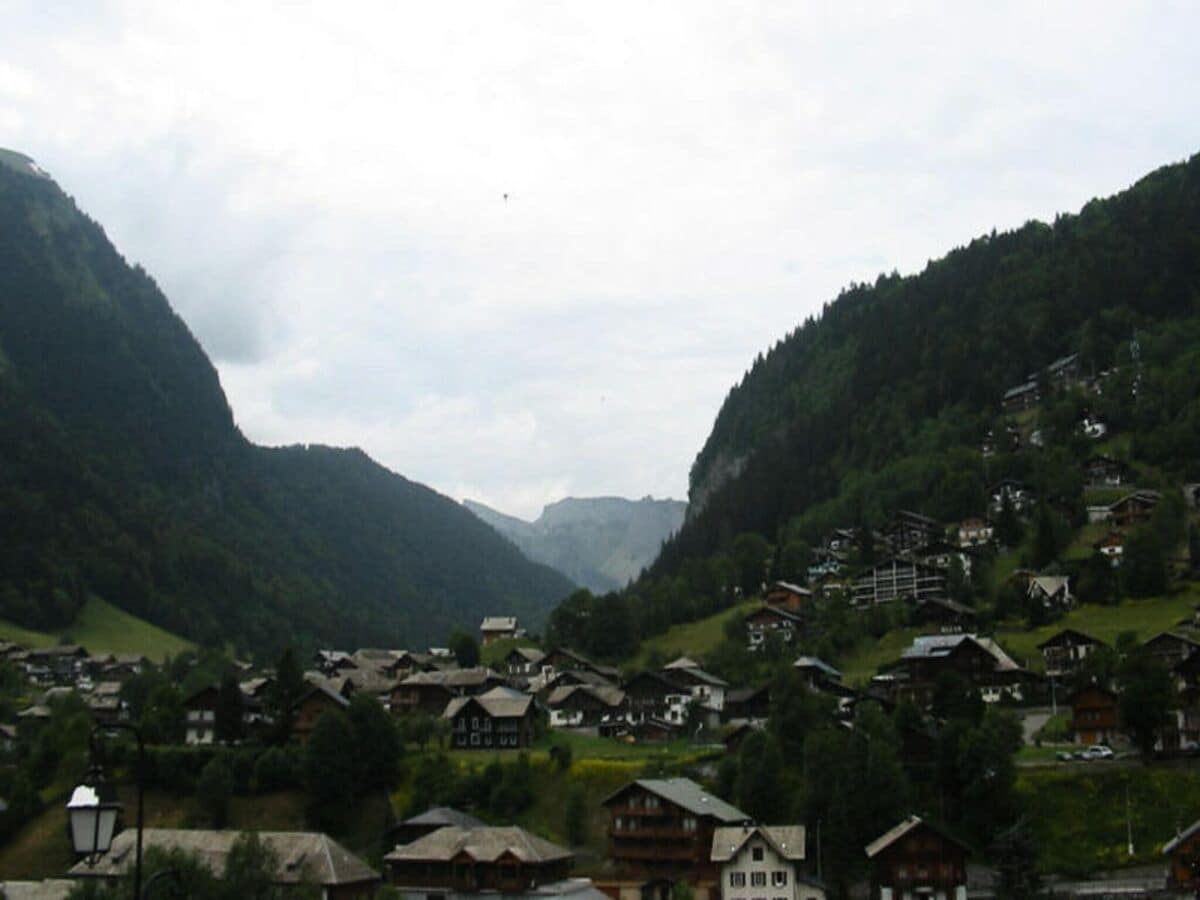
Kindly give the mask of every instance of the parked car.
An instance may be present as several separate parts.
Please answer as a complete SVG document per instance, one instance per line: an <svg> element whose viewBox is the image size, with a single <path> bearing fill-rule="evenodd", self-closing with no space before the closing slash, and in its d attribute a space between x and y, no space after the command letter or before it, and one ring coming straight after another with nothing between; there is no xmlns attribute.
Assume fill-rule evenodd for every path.
<svg viewBox="0 0 1200 900"><path fill-rule="evenodd" d="M1081 759L1088 760L1110 760L1114 758L1115 754L1107 745L1097 744L1089 747L1082 751L1079 755Z"/></svg>
<svg viewBox="0 0 1200 900"><path fill-rule="evenodd" d="M1072 761L1077 755L1070 751L1060 751L1056 753L1056 760L1061 761Z"/></svg>

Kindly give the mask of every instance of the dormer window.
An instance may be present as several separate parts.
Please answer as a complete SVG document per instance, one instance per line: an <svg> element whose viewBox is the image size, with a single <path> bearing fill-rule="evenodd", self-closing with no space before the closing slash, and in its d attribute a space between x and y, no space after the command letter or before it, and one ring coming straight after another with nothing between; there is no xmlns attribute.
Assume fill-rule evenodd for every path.
<svg viewBox="0 0 1200 900"><path fill-rule="evenodd" d="M752 860L756 862L764 861L764 847L760 844L756 844L751 847Z"/></svg>

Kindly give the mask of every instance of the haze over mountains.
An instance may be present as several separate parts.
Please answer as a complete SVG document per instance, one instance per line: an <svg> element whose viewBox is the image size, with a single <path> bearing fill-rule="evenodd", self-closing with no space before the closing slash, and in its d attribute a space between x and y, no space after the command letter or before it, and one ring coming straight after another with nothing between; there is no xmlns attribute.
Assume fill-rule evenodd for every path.
<svg viewBox="0 0 1200 900"><path fill-rule="evenodd" d="M270 448L253 445L238 430L212 363L147 273L126 263L102 232L27 156L0 150L0 509L0 617L43 630L62 632L92 594L187 637L244 650L273 651L287 644L417 646L442 641L453 626L475 629L484 614L516 615L535 628L573 585L557 572L526 560L511 544L452 500L383 468L360 451L312 445Z"/></svg>
<svg viewBox="0 0 1200 900"><path fill-rule="evenodd" d="M514 543L530 559L550 566L580 585L596 593L603 593L623 587L655 559L664 541L682 525L688 505L683 501L646 497L636 501L613 497L567 498L547 505L537 520L530 522L501 513L475 501L464 500L466 507Z"/></svg>

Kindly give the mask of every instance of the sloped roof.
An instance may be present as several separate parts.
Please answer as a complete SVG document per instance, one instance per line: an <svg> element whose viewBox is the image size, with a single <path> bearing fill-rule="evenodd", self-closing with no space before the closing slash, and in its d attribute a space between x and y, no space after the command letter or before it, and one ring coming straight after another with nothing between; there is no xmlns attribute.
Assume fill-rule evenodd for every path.
<svg viewBox="0 0 1200 900"><path fill-rule="evenodd" d="M682 656L663 666L664 670L691 669L696 669L700 668L700 664L686 656Z"/></svg>
<svg viewBox="0 0 1200 900"><path fill-rule="evenodd" d="M1069 590L1069 580L1067 576L1036 576L1030 580L1031 587L1036 586L1048 596L1053 596L1061 590Z"/></svg>
<svg viewBox="0 0 1200 900"><path fill-rule="evenodd" d="M512 648L506 656L506 658L515 654L519 655L527 661L535 664L541 661L546 655L543 651L535 647L522 646Z"/></svg>
<svg viewBox="0 0 1200 900"><path fill-rule="evenodd" d="M478 703L493 718L506 718L523 717L528 711L533 699L530 695L502 686L498 686L478 696L457 697L450 700L443 714L443 718L452 718L467 705L472 702Z"/></svg>
<svg viewBox="0 0 1200 900"><path fill-rule="evenodd" d="M258 831L258 838L274 853L278 864L272 881L278 884L293 884L311 881L324 886L351 884L379 880L379 875L356 856L325 834L313 832L280 832ZM196 857L216 875L223 875L231 848L241 832L231 830L195 830L146 828L143 833L144 848L178 849ZM109 851L93 864L84 859L69 870L71 876L115 877L122 874L134 864L136 829L127 828L116 836Z"/></svg>
<svg viewBox="0 0 1200 900"><path fill-rule="evenodd" d="M517 617L493 617L489 616L484 618L481 624L481 631L515 631L517 628Z"/></svg>
<svg viewBox="0 0 1200 900"><path fill-rule="evenodd" d="M980 638L971 634L954 634L952 635L924 635L914 638L913 643L903 653L901 659L906 660L927 658L934 659L947 657L965 642L971 642L982 648L996 660L997 668L1003 670L1016 670L1021 667L991 638Z"/></svg>
<svg viewBox="0 0 1200 900"><path fill-rule="evenodd" d="M1070 641L1079 644L1106 646L1104 642L1076 629L1066 628L1060 630L1044 641L1037 645L1039 650L1062 643Z"/></svg>
<svg viewBox="0 0 1200 900"><path fill-rule="evenodd" d="M716 687L724 687L729 686L727 682L719 677L707 672L699 667L694 668L678 668L669 670L670 677L678 678L682 681L689 679L705 684Z"/></svg>
<svg viewBox="0 0 1200 900"><path fill-rule="evenodd" d="M1008 389L1003 396L1003 400L1011 399L1036 389L1037 385L1036 381L1029 381Z"/></svg>
<svg viewBox="0 0 1200 900"><path fill-rule="evenodd" d="M422 826L426 825L453 826L466 829L486 827L486 823L468 814L450 807L434 807L420 814L405 820L401 825L413 825Z"/></svg>
<svg viewBox="0 0 1200 900"><path fill-rule="evenodd" d="M831 665L817 657L811 656L801 656L793 663L793 667L798 669L811 668L816 668L835 680L840 680L843 674Z"/></svg>
<svg viewBox="0 0 1200 900"><path fill-rule="evenodd" d="M537 864L572 859L574 855L568 850L516 826L463 828L449 825L406 845L398 846L383 858L388 862L449 861L464 853L478 862L492 862L510 853L523 863Z"/></svg>
<svg viewBox="0 0 1200 900"><path fill-rule="evenodd" d="M770 586L768 590L773 590L780 589L802 596L811 596L811 591L805 588L790 582L784 581L775 581Z"/></svg>
<svg viewBox="0 0 1200 900"><path fill-rule="evenodd" d="M625 692L615 686L607 685L571 685L555 688L545 701L547 707L559 707L579 691L587 694L606 706L615 707L620 706L625 700Z"/></svg>
<svg viewBox="0 0 1200 900"><path fill-rule="evenodd" d="M416 685L443 685L449 687L466 687L482 685L489 680L500 680L500 676L489 668L477 667L466 669L459 668L422 672L416 672L403 679L400 684L407 686Z"/></svg>
<svg viewBox="0 0 1200 900"><path fill-rule="evenodd" d="M806 833L804 825L784 826L759 826L726 827L714 829L710 858L714 862L725 862L735 857L750 838L758 834L785 860L800 861L806 859Z"/></svg>
<svg viewBox="0 0 1200 900"><path fill-rule="evenodd" d="M1200 831L1200 820L1197 820L1186 829L1178 834L1163 846L1162 851L1163 855L1169 855L1179 846Z"/></svg>
<svg viewBox="0 0 1200 900"><path fill-rule="evenodd" d="M868 858L872 858L910 832L922 826L938 835L945 840L956 845L965 851L969 849L961 842L942 831L926 823L918 816L912 815L869 844L865 847L865 852Z"/></svg>
<svg viewBox="0 0 1200 900"><path fill-rule="evenodd" d="M605 805L634 786L640 787L688 811L700 816L710 816L728 824L738 824L751 821L752 817L726 802L708 793L692 780L680 777L664 779L639 779L624 786L603 801Z"/></svg>

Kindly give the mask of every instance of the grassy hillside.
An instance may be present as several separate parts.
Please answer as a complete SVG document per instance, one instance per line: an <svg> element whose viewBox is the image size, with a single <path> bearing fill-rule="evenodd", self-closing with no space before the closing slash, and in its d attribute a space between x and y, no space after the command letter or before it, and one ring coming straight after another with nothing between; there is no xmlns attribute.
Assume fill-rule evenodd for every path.
<svg viewBox="0 0 1200 900"><path fill-rule="evenodd" d="M649 638L643 642L635 661L638 666L644 666L651 654L658 654L668 661L683 655L698 658L712 651L724 638L724 627L729 620L742 616L759 605L759 601L751 601L722 611L704 619L673 626L665 633Z"/></svg>
<svg viewBox="0 0 1200 900"><path fill-rule="evenodd" d="M91 653L141 653L156 661L195 648L194 644L132 615L102 600L93 597L84 605L75 622L61 633L69 642L83 644ZM8 622L0 621L0 639L12 641L28 647L44 647L59 643L60 635L29 630Z"/></svg>

